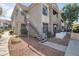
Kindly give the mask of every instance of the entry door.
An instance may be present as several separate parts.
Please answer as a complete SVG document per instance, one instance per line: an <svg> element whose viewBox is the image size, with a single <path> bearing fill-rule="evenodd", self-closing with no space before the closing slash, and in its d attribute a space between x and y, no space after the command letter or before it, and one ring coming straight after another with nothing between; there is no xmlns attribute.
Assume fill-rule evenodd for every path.
<svg viewBox="0 0 79 59"><path fill-rule="evenodd" d="M25 34L23 35L27 34L26 24L21 24L21 34Z"/></svg>
<svg viewBox="0 0 79 59"><path fill-rule="evenodd" d="M45 35L48 31L48 23L43 23L43 33L45 33Z"/></svg>
<svg viewBox="0 0 79 59"><path fill-rule="evenodd" d="M57 26L58 28L57 24L53 24L53 32L56 32L57 30Z"/></svg>

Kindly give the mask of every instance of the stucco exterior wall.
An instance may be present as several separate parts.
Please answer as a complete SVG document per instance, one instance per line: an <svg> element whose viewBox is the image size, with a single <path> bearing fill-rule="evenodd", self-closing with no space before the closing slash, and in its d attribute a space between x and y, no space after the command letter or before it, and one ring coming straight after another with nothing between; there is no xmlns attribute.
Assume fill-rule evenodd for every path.
<svg viewBox="0 0 79 59"><path fill-rule="evenodd" d="M50 16L51 19L50 19L50 29L51 29L51 31L53 33L53 24L58 24L58 20L57 17L55 15L53 15L53 12L51 12L51 15ZM52 11L52 10L51 10Z"/></svg>
<svg viewBox="0 0 79 59"><path fill-rule="evenodd" d="M62 21L61 23L62 17L61 19L61 14L59 12L58 17L58 22L59 28L57 29L61 31L62 29L62 23L61 25Z"/></svg>
<svg viewBox="0 0 79 59"><path fill-rule="evenodd" d="M49 6L46 4L41 4L41 14L42 18L41 16L42 22L41 20L42 26L42 33L43 31L43 23L48 23L48 30L50 30L49 25L49 20L50 22L49 17ZM48 11L47 15L43 15L43 7L46 6L47 7L47 11ZM45 34L45 33L44 32L44 34Z"/></svg>
<svg viewBox="0 0 79 59"><path fill-rule="evenodd" d="M57 30L60 30L61 26L61 22L59 14L58 9L54 6L55 7L53 8L50 9L49 14L49 18L50 16L49 21L50 19L49 25L50 23L49 28L52 34L53 34L53 24L57 24ZM53 15L53 10L54 9L56 12L57 11L58 15L59 16ZM56 10L54 8L56 8L57 10ZM52 6L53 7L53 4Z"/></svg>
<svg viewBox="0 0 79 59"><path fill-rule="evenodd" d="M36 6L32 8L29 12L30 16L29 20L31 21L34 26L39 32L39 33L43 32L41 30L41 24L42 26L41 21L41 6L42 5L38 4Z"/></svg>
<svg viewBox="0 0 79 59"><path fill-rule="evenodd" d="M49 23L49 8L47 4L41 4L41 14L42 18L41 16L42 21L40 22L44 23L42 22L46 23ZM46 6L48 11L47 15L43 15L43 7Z"/></svg>
<svg viewBox="0 0 79 59"><path fill-rule="evenodd" d="M43 34L43 23L48 23L48 26L50 26L48 27L49 29L48 30L50 30L52 34L53 33L53 24L58 24L58 31L61 28L61 21L60 21L60 16L59 13L58 13L58 17L56 15L53 15L53 8L55 10L58 12L59 9L58 8L57 5L52 4L52 8L51 9L49 9L49 5L48 4L44 4L44 3L42 4L42 3L36 4L37 5L31 6L31 8L28 13L29 13L30 17L28 20L30 20L33 25L38 31L41 34ZM15 22L15 25L14 25L16 29L15 29L17 33L20 35L21 33L20 34L21 24L25 24L25 21L24 21L24 16L21 15L21 14L18 15L17 16L15 16L15 19L12 21ZM44 5L47 6L48 9L48 15L47 16L43 15L43 13L42 13L43 9L42 9ZM34 29L31 28L31 26L29 31L32 35L35 35ZM53 7L53 5L55 6ZM55 9L54 8L55 8Z"/></svg>
<svg viewBox="0 0 79 59"><path fill-rule="evenodd" d="M24 24L25 23L24 18L24 16L20 14L18 16L17 14L16 21L19 23L23 23Z"/></svg>
<svg viewBox="0 0 79 59"><path fill-rule="evenodd" d="M24 16L23 16L20 14L19 14L15 17L14 18L12 22L12 27L15 27L13 28L18 35L21 35L21 30L20 32L21 28L21 24L25 24L24 20Z"/></svg>

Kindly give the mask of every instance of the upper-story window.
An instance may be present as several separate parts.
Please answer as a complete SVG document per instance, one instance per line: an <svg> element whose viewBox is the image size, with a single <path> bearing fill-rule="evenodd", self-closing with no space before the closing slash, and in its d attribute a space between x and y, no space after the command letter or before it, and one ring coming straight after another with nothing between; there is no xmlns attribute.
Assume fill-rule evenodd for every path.
<svg viewBox="0 0 79 59"><path fill-rule="evenodd" d="M58 14L54 9L53 11L53 15L54 15Z"/></svg>
<svg viewBox="0 0 79 59"><path fill-rule="evenodd" d="M19 8L16 9L16 14L20 14L21 13L21 9Z"/></svg>
<svg viewBox="0 0 79 59"><path fill-rule="evenodd" d="M18 15L19 14L19 10L17 8L16 10L16 14Z"/></svg>
<svg viewBox="0 0 79 59"><path fill-rule="evenodd" d="M48 10L46 6L43 6L43 15L46 15L47 17L48 11Z"/></svg>
<svg viewBox="0 0 79 59"><path fill-rule="evenodd" d="M53 15L57 15L56 16L58 19L58 14L54 9L53 11Z"/></svg>

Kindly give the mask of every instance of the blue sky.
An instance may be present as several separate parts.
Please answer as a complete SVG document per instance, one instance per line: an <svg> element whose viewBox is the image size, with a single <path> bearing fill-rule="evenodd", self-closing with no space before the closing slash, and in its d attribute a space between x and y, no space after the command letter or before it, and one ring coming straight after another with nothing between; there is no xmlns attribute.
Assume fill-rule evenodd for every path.
<svg viewBox="0 0 79 59"><path fill-rule="evenodd" d="M64 7L65 3L59 3L57 4L60 10L61 9Z"/></svg>
<svg viewBox="0 0 79 59"><path fill-rule="evenodd" d="M10 20L12 12L15 6L15 4L13 3L0 3L0 7L4 8L3 9L3 13L1 17L0 18L5 19L6 19Z"/></svg>
<svg viewBox="0 0 79 59"><path fill-rule="evenodd" d="M5 19L3 18L10 20L11 16L12 13L15 6L15 3L0 3L0 5L3 9L3 13L1 17L0 18L2 18ZM63 8L65 4L63 3L59 3L57 4L60 10L61 9ZM28 3L23 3L23 5L27 6L31 5Z"/></svg>

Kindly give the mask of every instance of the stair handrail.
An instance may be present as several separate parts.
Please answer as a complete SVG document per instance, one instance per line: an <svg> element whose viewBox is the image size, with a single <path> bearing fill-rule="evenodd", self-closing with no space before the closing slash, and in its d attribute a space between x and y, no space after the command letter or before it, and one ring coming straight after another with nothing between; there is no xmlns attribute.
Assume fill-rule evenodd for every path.
<svg viewBox="0 0 79 59"><path fill-rule="evenodd" d="M42 39L40 40L45 39L39 32L31 21L29 20L24 19L24 20L26 23L29 22L29 24L35 31L39 38L40 35L39 41L40 39Z"/></svg>

